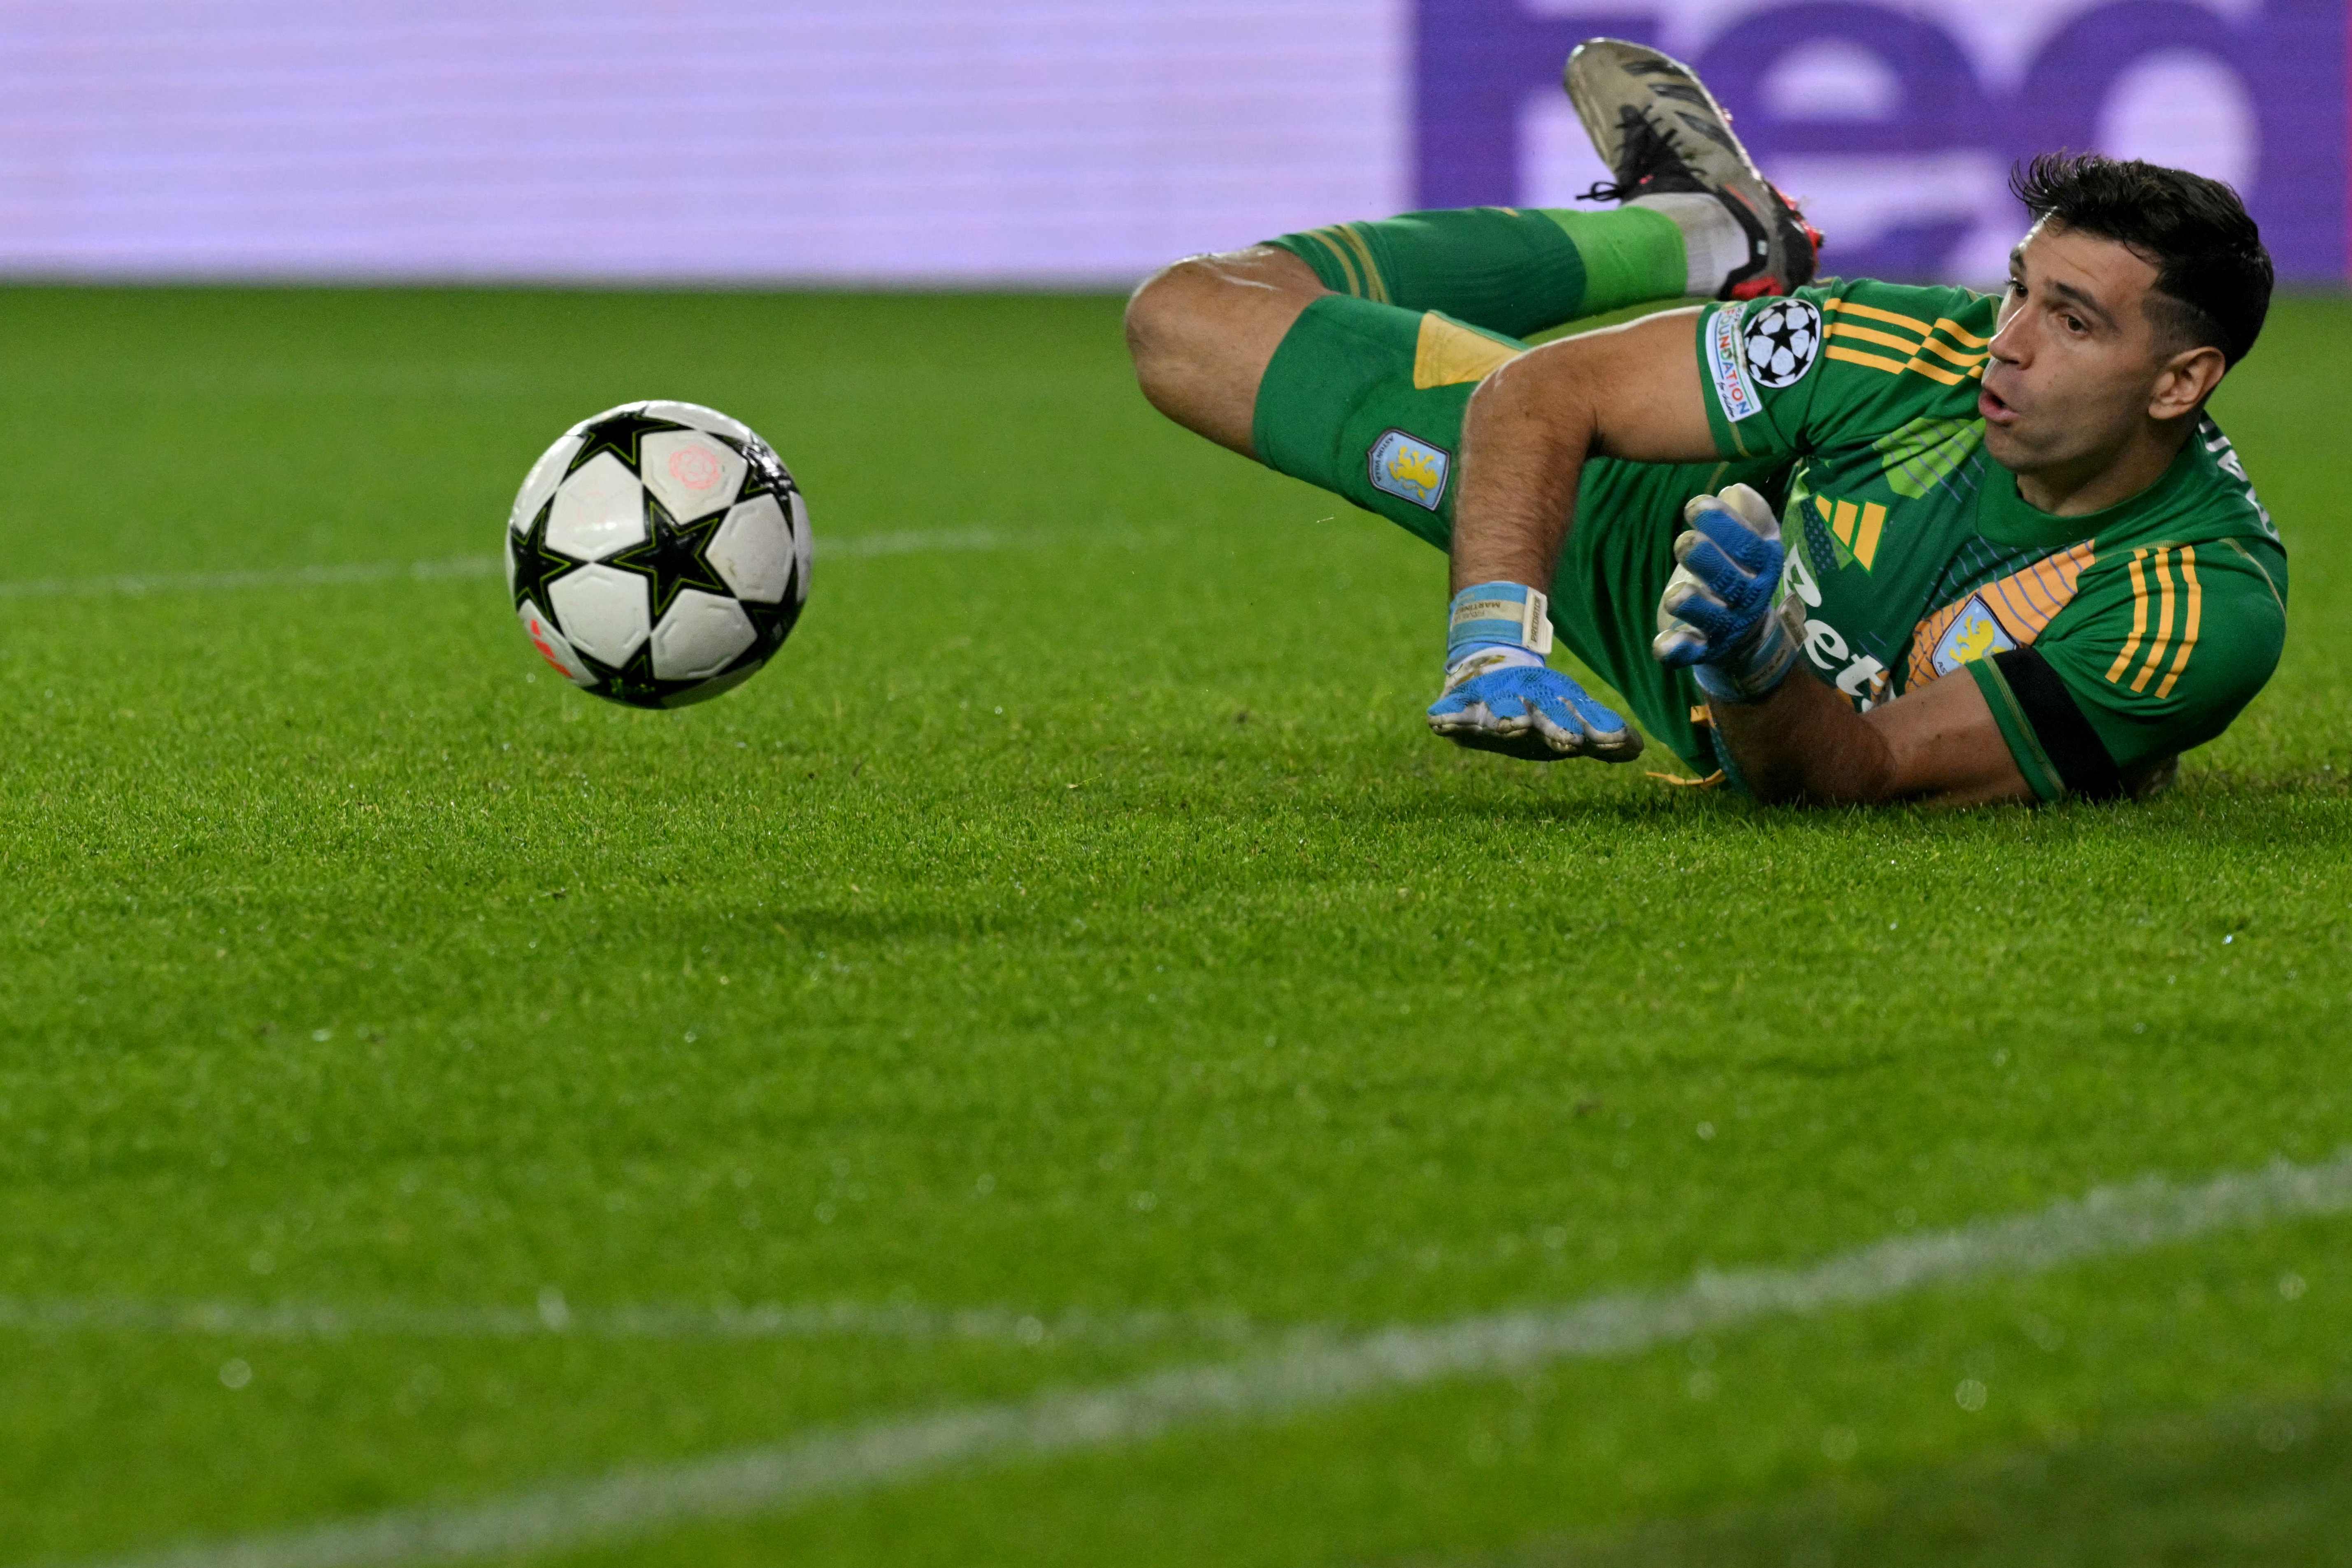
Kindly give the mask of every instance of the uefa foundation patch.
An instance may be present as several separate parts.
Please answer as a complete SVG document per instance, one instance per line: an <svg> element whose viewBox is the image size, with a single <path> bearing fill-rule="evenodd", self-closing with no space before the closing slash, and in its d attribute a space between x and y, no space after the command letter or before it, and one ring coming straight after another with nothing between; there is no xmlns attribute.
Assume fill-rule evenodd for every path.
<svg viewBox="0 0 2352 1568"><path fill-rule="evenodd" d="M1370 451L1370 479L1374 488L1433 511L1438 510L1450 468L1450 455L1443 449L1417 440L1400 429L1392 428L1383 434Z"/></svg>
<svg viewBox="0 0 2352 1568"><path fill-rule="evenodd" d="M1740 346L1739 312L1727 308L1717 311L1708 321L1707 365L1721 411L1727 421L1737 423L1760 412L1762 405L1748 383Z"/></svg>

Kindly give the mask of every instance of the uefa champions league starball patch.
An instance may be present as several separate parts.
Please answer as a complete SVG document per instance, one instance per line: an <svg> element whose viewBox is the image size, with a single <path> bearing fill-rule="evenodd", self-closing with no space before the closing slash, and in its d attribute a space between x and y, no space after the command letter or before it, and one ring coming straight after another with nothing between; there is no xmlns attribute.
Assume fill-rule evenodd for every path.
<svg viewBox="0 0 2352 1568"><path fill-rule="evenodd" d="M1753 308L1743 322L1742 353L1754 381L1764 387L1776 389L1789 386L1802 377L1815 363L1821 350L1822 334L1821 314L1811 302L1801 300L1774 299L1760 302L1761 308Z"/></svg>

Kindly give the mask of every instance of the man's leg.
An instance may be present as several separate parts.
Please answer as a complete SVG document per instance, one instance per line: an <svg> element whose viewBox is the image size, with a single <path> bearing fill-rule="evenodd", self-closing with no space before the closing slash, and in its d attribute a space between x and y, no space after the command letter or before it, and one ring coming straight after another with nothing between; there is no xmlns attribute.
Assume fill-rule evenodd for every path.
<svg viewBox="0 0 2352 1568"><path fill-rule="evenodd" d="M1419 213L1292 234L1246 250L1180 261L1138 289L1127 314L1129 345L1145 395L1169 417L1222 445L1381 513L1442 549L1448 545L1462 417L1477 382L1526 347L1517 337L1624 306L1696 296L1740 297L1798 287L1811 279L1819 238L1747 158L1724 117L1685 67L1638 47L1598 39L1571 56L1566 86L1615 176L1616 211L1475 208ZM1580 655L1618 687L1644 724L1695 764L1705 761L1681 679L1647 658L1648 623L1672 566L1669 545L1685 498L1738 480L1770 483L1775 476L1710 466L1651 471L1603 461L1591 466L1552 595L1554 621ZM1579 711L1589 740L1621 720L1597 705ZM1603 738L1586 752L1622 760L1637 752Z"/></svg>
<svg viewBox="0 0 2352 1568"><path fill-rule="evenodd" d="M1406 214L1384 220L1329 226L1239 251L1181 260L1144 282L1129 303L1126 327L1140 384L1154 406L1180 424L1244 456L1260 457L1251 436L1259 381L1291 327L1316 300L1334 293L1414 312L1436 311L1486 332L1515 338L1624 306L1716 293L1747 242L1727 213L1711 199L1677 196L1598 212L1487 207Z"/></svg>
<svg viewBox="0 0 2352 1568"><path fill-rule="evenodd" d="M1412 212L1377 221L1343 223L1279 237L1270 243L1296 253L1335 292L1418 310L1436 310L1481 329L1522 338L1580 319L1633 305L1714 295L1724 286L1730 264L1744 258L1745 237L1727 206L1704 194L1641 197L1607 210L1482 207Z"/></svg>
<svg viewBox="0 0 2352 1568"><path fill-rule="evenodd" d="M1127 331L1145 395L1170 417L1237 452L1259 457L1253 432L1259 384L1291 326L1328 292L1448 317L1486 331L1517 338L1620 307L1681 297L1744 298L1791 290L1812 279L1821 237L1760 173L1732 131L1729 119L1686 66L1643 45L1595 37L1570 54L1562 87L1614 178L1587 193L1587 200L1617 200L1615 210L1477 208L1409 213L1384 221L1347 223L1284 237L1247 250L1181 261L1145 282L1130 301Z"/></svg>
<svg viewBox="0 0 2352 1568"><path fill-rule="evenodd" d="M1477 382L1522 346L1447 319L1326 290L1297 275L1297 258L1263 248L1183 265L1194 269L1181 287L1241 300L1232 339L1207 331L1187 350L1189 383L1160 382L1154 401L1195 429L1389 519L1442 551L1449 544L1461 422ZM1685 499L1744 480L1777 494L1778 464L1654 466L1597 459L1587 466L1575 519L1551 589L1552 622L1572 652L1618 689L1642 726L1701 773L1714 770L1711 751L1690 716L1699 698L1687 671L1663 668L1648 656L1657 601L1674 567L1671 546ZM1181 339L1147 347L1164 353L1186 346ZM1183 396L1191 417L1168 407Z"/></svg>
<svg viewBox="0 0 2352 1568"><path fill-rule="evenodd" d="M1307 266L1288 251L1259 245L1240 252L1185 258L1153 276L1136 290L1126 313L1126 334L1139 385L1151 405L1175 423L1244 456L1257 458L1251 429L1262 377L1295 322L1315 300L1328 292Z"/></svg>

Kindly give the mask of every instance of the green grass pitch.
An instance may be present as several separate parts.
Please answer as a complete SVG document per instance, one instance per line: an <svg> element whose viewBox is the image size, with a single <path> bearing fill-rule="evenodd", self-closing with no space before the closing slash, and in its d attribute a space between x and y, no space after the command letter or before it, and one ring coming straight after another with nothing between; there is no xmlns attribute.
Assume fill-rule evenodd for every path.
<svg viewBox="0 0 2352 1568"><path fill-rule="evenodd" d="M2352 748L2341 639L2352 620L2341 385L2352 304L2288 299L2218 404L2294 553L2293 637L2272 688L2147 808L1776 814L1590 763L1539 769L1454 752L1423 730L1443 638L1440 560L1389 526L1182 436L1133 393L1110 299L24 289L0 295L9 447L0 637L0 1563L82 1563L418 1509L436 1518L561 1483L1256 1357L1296 1340L1686 1287L1700 1271L1788 1268L2051 1205L2104 1184L2331 1161L2352 1137ZM1732 1325L1632 1349L1032 1453L997 1452L752 1511L596 1537L533 1560L674 1564L1301 1564L2337 1562L2352 1509L2352 1219L2315 1215ZM523 468L568 421L649 395L709 402L766 433L807 488L821 546L810 610L771 669L716 704L665 715L601 706L538 666L487 566Z"/></svg>

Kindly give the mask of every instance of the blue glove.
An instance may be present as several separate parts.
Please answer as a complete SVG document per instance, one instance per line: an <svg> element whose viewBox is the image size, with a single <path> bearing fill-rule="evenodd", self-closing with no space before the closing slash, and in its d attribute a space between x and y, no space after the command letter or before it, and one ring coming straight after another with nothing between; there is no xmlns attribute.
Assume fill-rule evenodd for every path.
<svg viewBox="0 0 2352 1568"><path fill-rule="evenodd" d="M1612 762L1630 761L1641 753L1643 739L1622 718L1591 697L1576 681L1546 667L1551 637L1545 595L1517 583L1489 583L1464 589L1452 602L1444 690L1426 712L1431 730L1465 746L1540 763L1583 755Z"/></svg>
<svg viewBox="0 0 2352 1568"><path fill-rule="evenodd" d="M1786 562L1778 521L1764 498L1746 485L1733 485L1717 496L1696 496L1685 508L1689 529L1675 542L1676 566L1658 606L1654 657L1668 667L1687 666L1711 701L1734 703L1758 702L1776 689L1791 669L1803 636L1802 602L1791 594L1779 612L1771 604Z"/></svg>

